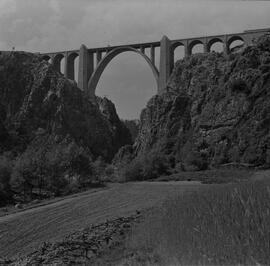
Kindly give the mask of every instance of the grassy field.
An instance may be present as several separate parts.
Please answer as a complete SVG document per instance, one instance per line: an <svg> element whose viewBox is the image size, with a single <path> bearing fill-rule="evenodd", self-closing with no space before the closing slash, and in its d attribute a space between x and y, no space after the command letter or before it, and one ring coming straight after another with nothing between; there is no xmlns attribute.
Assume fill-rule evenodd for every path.
<svg viewBox="0 0 270 266"><path fill-rule="evenodd" d="M253 182L246 182L239 184L227 185L204 191L194 192L176 197L172 196L159 208L155 210L147 216L144 222L134 229L127 245L127 249L131 255L122 265L158 265L270 265L270 258L269 254L270 246L270 182L266 180Z"/></svg>
<svg viewBox="0 0 270 266"><path fill-rule="evenodd" d="M255 171L250 169L215 169L211 170L207 170L194 172L180 172L173 174L165 176L162 176L156 179L158 181L186 181L184 180L193 181L199 181L205 184L217 183L218 184L228 183L235 182L239 182L250 179L250 178L254 176Z"/></svg>
<svg viewBox="0 0 270 266"><path fill-rule="evenodd" d="M131 214L135 211L154 207L153 211L148 213L142 224L134 228L124 247L120 246L113 258L112 253L108 254L108 261L112 260L114 263L109 265L180 265L194 264L199 265L235 264L239 263L256 265L270 263L268 256L269 244L270 189L267 181L247 182L237 182L241 180L264 180L268 178L270 172L262 171L246 178L243 173L240 180L238 171L230 180L237 183L202 185L198 182L187 181L179 182L170 181L166 182L132 182L121 184L109 184L108 189L93 193L89 192L80 193L73 197L67 197L49 204L11 214L0 218L0 257L8 257L24 255L34 250L45 241L51 242L63 239L66 235L95 223L101 223L114 218ZM214 173L201 172L202 176L213 178ZM225 174L221 175L220 179L224 179ZM102 258L100 265L105 265Z"/></svg>
<svg viewBox="0 0 270 266"><path fill-rule="evenodd" d="M9 257L27 254L35 249L45 241L53 241L60 240L70 233L79 229L84 228L94 223L100 223L104 222L108 219L113 219L117 217L131 214L136 211L151 207L161 203L168 195L176 195L204 188L201 184L190 182L150 182L141 182L139 183L111 184L108 189L91 193L91 191L78 194L74 197L68 197L52 203L5 216L0 217L0 257Z"/></svg>

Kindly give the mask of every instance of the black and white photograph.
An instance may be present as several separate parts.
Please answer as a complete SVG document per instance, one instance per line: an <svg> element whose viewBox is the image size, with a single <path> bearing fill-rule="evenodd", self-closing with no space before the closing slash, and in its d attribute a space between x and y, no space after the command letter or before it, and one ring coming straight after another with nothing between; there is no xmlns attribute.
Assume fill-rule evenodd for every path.
<svg viewBox="0 0 270 266"><path fill-rule="evenodd" d="M270 1L234 0L0 0L0 266L225 266L270 266Z"/></svg>

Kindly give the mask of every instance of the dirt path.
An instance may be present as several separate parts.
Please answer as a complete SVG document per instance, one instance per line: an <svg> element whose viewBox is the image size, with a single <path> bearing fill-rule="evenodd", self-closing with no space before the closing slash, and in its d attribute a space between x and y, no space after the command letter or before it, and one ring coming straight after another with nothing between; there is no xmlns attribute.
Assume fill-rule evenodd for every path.
<svg viewBox="0 0 270 266"><path fill-rule="evenodd" d="M9 257L23 255L30 252L40 245L43 241L53 241L62 238L70 232L83 228L93 223L99 223L120 216L129 215L135 211L154 206L159 203L166 197L170 195L197 190L203 186L196 182L143 182L139 183L114 184L108 189L91 193L84 193L74 198L69 198L43 206L8 215L0 218L0 257Z"/></svg>

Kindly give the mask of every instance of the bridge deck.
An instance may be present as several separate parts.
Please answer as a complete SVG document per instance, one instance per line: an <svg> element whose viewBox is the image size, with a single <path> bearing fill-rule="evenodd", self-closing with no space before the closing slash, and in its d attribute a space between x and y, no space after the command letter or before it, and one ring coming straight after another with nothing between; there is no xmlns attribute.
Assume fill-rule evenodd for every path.
<svg viewBox="0 0 270 266"><path fill-rule="evenodd" d="M224 37L229 36L246 35L258 32L258 33L265 32L270 32L270 28L263 28L265 29L261 29L247 30L243 32L239 33L224 34L216 35L201 36L197 37L193 37L181 39L177 39L171 40L172 43L177 42L181 42L183 43L188 42L192 40L203 39L224 38ZM156 47L160 47L160 43L161 42L157 41L155 42L135 43L121 45L107 46L103 47L89 48L88 51L93 53L98 52L105 52L113 50L113 49L127 47L132 47L138 49L142 47L145 48ZM79 53L79 52L78 48L77 50L68 50L64 51L52 52L40 53L44 55L49 55L63 53Z"/></svg>

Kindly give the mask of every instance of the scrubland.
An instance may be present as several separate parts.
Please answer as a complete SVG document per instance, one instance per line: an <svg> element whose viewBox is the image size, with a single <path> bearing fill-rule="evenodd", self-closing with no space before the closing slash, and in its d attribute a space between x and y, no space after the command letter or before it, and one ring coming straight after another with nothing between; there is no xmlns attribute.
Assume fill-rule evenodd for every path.
<svg viewBox="0 0 270 266"><path fill-rule="evenodd" d="M134 228L132 233L126 245L129 252L125 262L129 265L270 265L270 259L269 253L270 245L270 184L269 180L265 179L260 181L218 186L207 190L194 192L168 198L161 207L155 209L145 218L144 222Z"/></svg>

